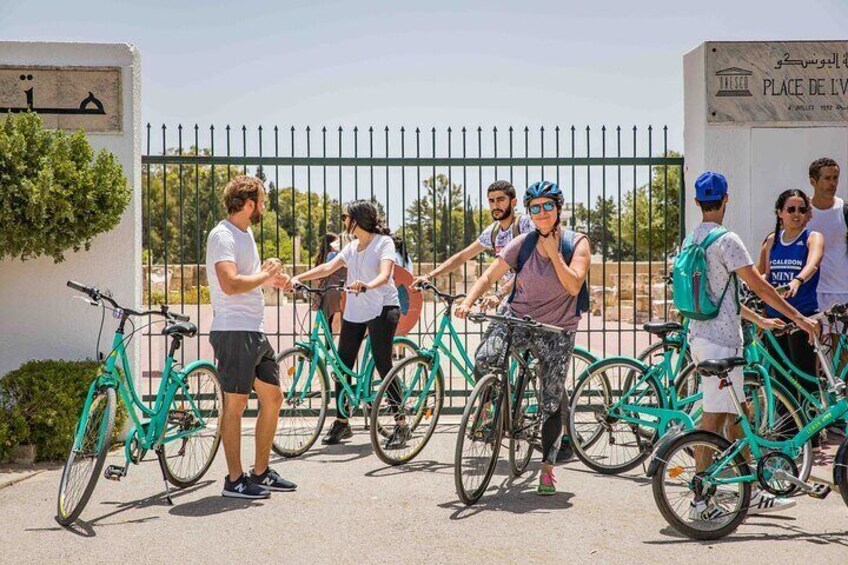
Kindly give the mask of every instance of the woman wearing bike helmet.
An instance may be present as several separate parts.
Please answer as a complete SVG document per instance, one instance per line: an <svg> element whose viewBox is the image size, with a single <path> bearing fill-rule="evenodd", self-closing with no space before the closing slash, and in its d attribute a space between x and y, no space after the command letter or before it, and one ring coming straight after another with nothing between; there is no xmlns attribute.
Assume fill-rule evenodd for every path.
<svg viewBox="0 0 848 565"><path fill-rule="evenodd" d="M538 322L563 328L563 333L533 332L524 327L515 327L512 339L512 349L522 351L531 348L538 361L542 409L542 472L537 492L541 495L553 495L556 491L553 466L556 459L562 427L561 406L567 369L582 311L588 306L585 280L590 264L591 247L587 236L561 228L559 220L564 198L557 184L547 181L539 181L529 186L525 193L523 202L536 227L535 231L517 236L501 252L477 282L456 312L457 317L466 318L476 300L511 269L516 271L515 288L508 302L510 314L520 317L529 316ZM489 372L501 362L507 330L504 324L492 323L485 334L475 358L475 374L478 379Z"/></svg>

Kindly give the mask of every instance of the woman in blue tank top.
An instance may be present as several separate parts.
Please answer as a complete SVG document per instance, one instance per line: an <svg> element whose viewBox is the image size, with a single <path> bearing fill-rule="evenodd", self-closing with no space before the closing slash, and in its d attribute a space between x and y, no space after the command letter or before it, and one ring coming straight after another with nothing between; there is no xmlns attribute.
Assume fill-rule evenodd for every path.
<svg viewBox="0 0 848 565"><path fill-rule="evenodd" d="M800 190L790 189L780 194L775 205L776 221L775 232L769 235L764 242L760 254L758 268L773 287L789 287L782 296L804 316L809 316L818 312L816 290L819 278L818 269L822 259L824 247L823 235L806 229L811 210L808 196ZM777 341L798 368L811 375L816 374L816 358L813 346L808 343L806 333L799 331L778 337ZM766 305L766 316L786 319ZM815 384L802 381L810 392L817 395ZM814 448L819 443L814 440Z"/></svg>

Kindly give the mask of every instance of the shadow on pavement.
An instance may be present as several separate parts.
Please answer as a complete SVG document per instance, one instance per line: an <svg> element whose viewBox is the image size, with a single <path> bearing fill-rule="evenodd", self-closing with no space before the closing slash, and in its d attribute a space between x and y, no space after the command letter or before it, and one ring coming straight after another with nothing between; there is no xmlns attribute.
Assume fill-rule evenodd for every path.
<svg viewBox="0 0 848 565"><path fill-rule="evenodd" d="M326 446L321 445L317 448L313 448L295 459L301 460L313 460L317 462L336 463L346 463L370 456L374 452L370 442L363 444L352 444L348 442L344 442L339 444ZM278 456L271 461L271 463L280 463L288 460L288 458Z"/></svg>
<svg viewBox="0 0 848 565"><path fill-rule="evenodd" d="M848 548L848 531L836 532L837 531L819 533L805 531L793 524L794 517L785 516L769 516L767 520L761 516L757 516L745 522L743 526L762 528L769 531L741 534L735 533L718 540L699 541L685 537L670 526L660 530L661 534L677 539L654 540L642 542L647 545L664 545L687 544L709 545L730 544L751 541L767 541L806 542L815 545L829 545L834 544Z"/></svg>
<svg viewBox="0 0 848 565"><path fill-rule="evenodd" d="M406 464L394 466L387 466L379 468L366 472L364 476L371 478L379 478L418 472L427 472L447 475L453 473L454 464L443 463L433 460L417 460Z"/></svg>
<svg viewBox="0 0 848 565"><path fill-rule="evenodd" d="M263 505L264 500L253 500L228 498L218 495L212 495L204 498L192 501L172 508L169 513L176 516L191 517L206 517L218 514L240 510L247 508Z"/></svg>
<svg viewBox="0 0 848 565"><path fill-rule="evenodd" d="M116 507L116 509L100 516L89 520L78 519L74 524L66 527L58 526L51 528L33 528L25 531L56 531L65 530L82 537L96 537L96 528L101 527L137 523L142 523L158 519L159 515L133 519L105 522L109 519L131 510L139 510L157 506L169 507L164 491L139 500L128 502L104 501L99 504ZM178 499L212 484L213 480L206 480L187 488L171 491L172 500L177 504ZM87 514L84 509L83 515ZM89 506L88 510L93 509Z"/></svg>
<svg viewBox="0 0 848 565"><path fill-rule="evenodd" d="M484 512L496 511L520 514L547 512L567 509L573 506L571 500L575 494L564 491L558 491L554 496L536 496L535 491L539 473L535 472L519 477L508 476L503 478L500 484L490 486L478 502L471 506L467 506L460 500L439 504L440 508L454 510L450 516L450 520L463 520Z"/></svg>

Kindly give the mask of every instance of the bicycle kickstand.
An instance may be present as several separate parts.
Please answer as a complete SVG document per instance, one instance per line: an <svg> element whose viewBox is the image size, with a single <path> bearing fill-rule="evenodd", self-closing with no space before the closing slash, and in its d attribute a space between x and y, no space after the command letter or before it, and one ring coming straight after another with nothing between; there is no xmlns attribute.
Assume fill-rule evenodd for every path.
<svg viewBox="0 0 848 565"><path fill-rule="evenodd" d="M165 454L160 446L156 451L160 467L162 473L165 490L165 496L169 506L173 506L174 504L171 496L170 489L170 485L168 481L165 469L165 464L164 460Z"/></svg>

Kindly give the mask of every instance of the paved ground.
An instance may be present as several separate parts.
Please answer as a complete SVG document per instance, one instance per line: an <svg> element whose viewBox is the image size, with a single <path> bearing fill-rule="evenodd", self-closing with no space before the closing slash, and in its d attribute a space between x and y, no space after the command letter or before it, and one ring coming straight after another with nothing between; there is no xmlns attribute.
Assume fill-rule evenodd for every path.
<svg viewBox="0 0 848 565"><path fill-rule="evenodd" d="M175 494L175 507L165 505L157 463L149 458L120 483L101 480L77 527L63 530L52 520L60 471L48 468L31 478L0 490L0 563L112 563L124 561L151 563L179 562L226 563L269 560L276 563L422 563L495 562L702 563L778 561L787 562L845 563L848 552L848 510L837 493L822 501L805 498L781 517L752 517L735 535L719 542L699 543L681 537L666 525L656 509L647 480L635 472L621 477L596 476L576 462L558 470L560 492L552 498L538 498L532 491L538 476L534 473L513 481L504 459L487 494L479 504L467 509L455 497L452 463L456 425L442 425L427 450L409 467L386 468L371 452L367 434L359 429L347 445L316 449L300 459L276 462L276 468L301 486L297 493L280 493L263 502L235 501L219 497L224 466L221 452L208 476L195 486Z"/></svg>

